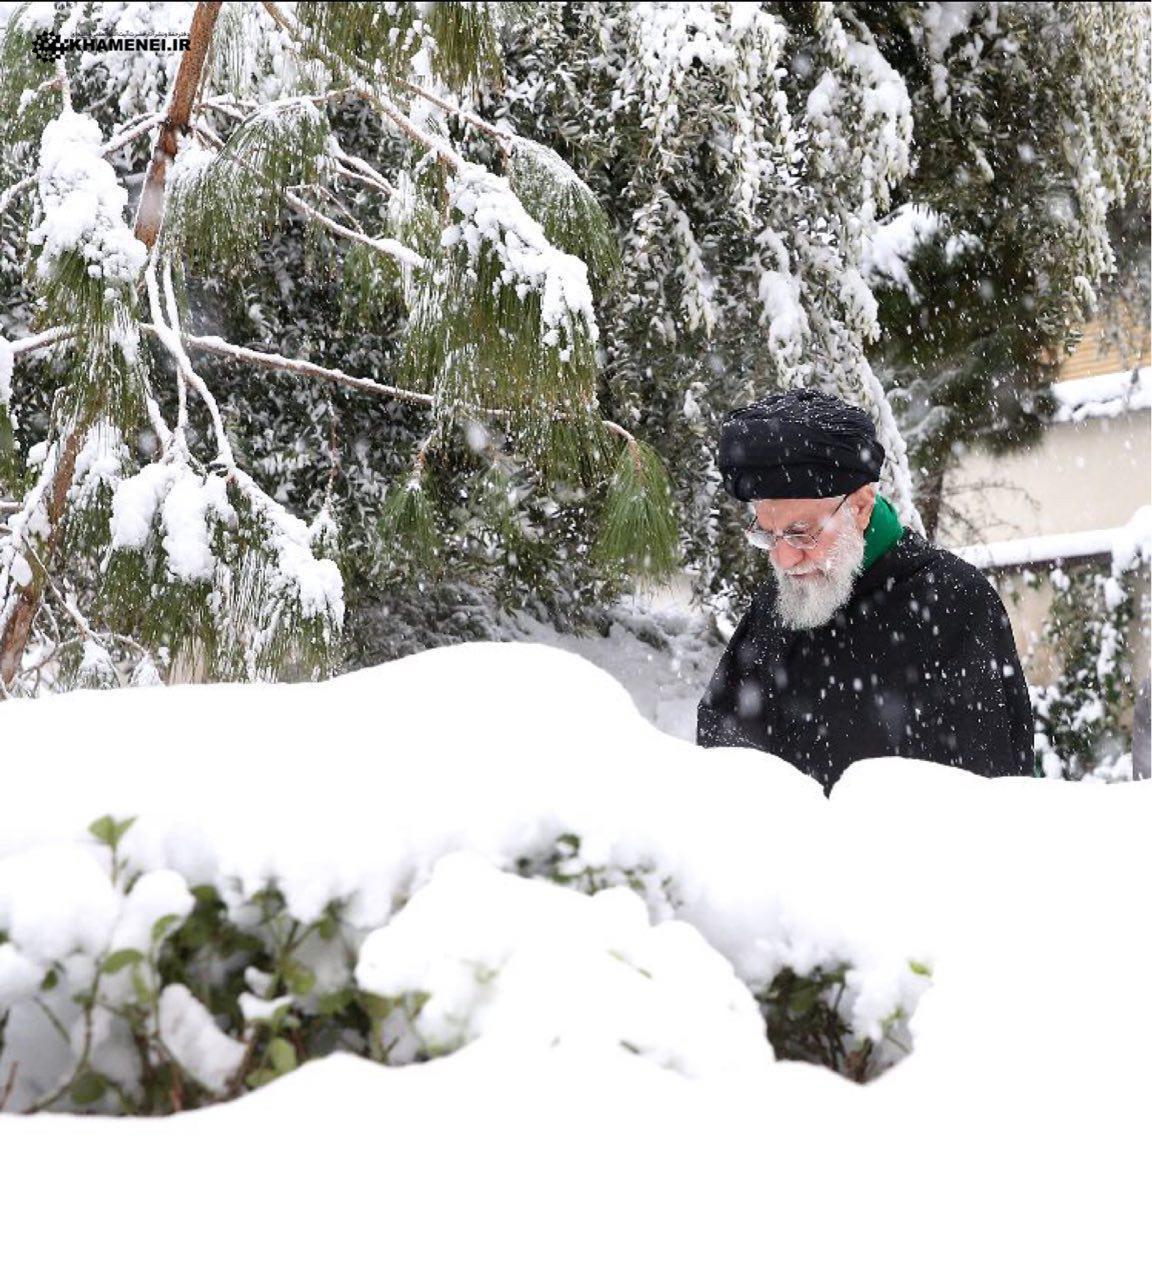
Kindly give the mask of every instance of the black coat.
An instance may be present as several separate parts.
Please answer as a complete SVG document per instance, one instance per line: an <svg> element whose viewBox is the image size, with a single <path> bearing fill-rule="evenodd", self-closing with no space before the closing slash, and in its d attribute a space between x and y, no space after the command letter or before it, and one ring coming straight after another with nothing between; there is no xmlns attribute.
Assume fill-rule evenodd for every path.
<svg viewBox="0 0 1152 1280"><path fill-rule="evenodd" d="M1009 621L998 593L977 569L909 531L860 576L848 603L824 627L790 631L779 622L774 611L775 584L771 575L736 628L698 709L697 742L703 746L745 746L772 752L821 782L827 791L853 760L894 755L926 759L989 776L1033 774L1033 715Z"/></svg>

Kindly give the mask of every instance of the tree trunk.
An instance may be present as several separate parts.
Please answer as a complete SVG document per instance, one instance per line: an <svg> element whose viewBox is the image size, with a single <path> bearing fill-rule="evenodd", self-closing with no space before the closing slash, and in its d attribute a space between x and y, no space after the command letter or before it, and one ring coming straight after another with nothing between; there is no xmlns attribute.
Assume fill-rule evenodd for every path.
<svg viewBox="0 0 1152 1280"><path fill-rule="evenodd" d="M86 433L86 428L75 426L64 441L53 476L51 488L46 500L48 533L34 550L35 564L30 557L31 580L20 590L18 598L0 637L0 687L9 684L17 674L45 588L46 566L50 563L59 539L68 492L70 488L81 443Z"/></svg>
<svg viewBox="0 0 1152 1280"><path fill-rule="evenodd" d="M917 505L924 525L925 537L930 543L935 541L942 510L944 484L948 469L946 456L935 461L922 485L917 488Z"/></svg>
<svg viewBox="0 0 1152 1280"><path fill-rule="evenodd" d="M170 102L168 116L161 126L138 206L134 230L137 237L150 249L156 241L163 218L167 172L170 161L176 156L180 136L187 131L191 113L200 84L213 30L221 7L221 0L198 3L191 22L188 47L183 55Z"/></svg>

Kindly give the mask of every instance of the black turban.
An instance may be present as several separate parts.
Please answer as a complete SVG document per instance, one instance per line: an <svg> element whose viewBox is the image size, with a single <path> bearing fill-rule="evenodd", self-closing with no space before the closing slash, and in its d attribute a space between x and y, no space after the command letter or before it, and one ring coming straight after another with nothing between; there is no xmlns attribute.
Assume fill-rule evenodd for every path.
<svg viewBox="0 0 1152 1280"><path fill-rule="evenodd" d="M804 389L773 395L728 415L722 425L718 462L726 491L742 501L764 498L821 498L853 492L864 484L878 481L885 456L872 419L862 410L819 391Z"/></svg>

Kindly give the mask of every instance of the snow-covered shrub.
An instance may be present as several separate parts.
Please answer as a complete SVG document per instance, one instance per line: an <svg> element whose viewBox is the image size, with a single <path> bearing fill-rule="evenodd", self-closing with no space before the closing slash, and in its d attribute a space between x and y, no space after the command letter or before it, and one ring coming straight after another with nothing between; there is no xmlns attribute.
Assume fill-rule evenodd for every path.
<svg viewBox="0 0 1152 1280"><path fill-rule="evenodd" d="M1141 673L1134 671L1129 641L1135 626L1148 633L1150 598L1148 584L1150 509L1143 509L1128 527L1126 545L1116 547L1107 572L1092 565L1052 569L1053 602L1040 639L1056 655L1061 671L1051 684L1031 689L1037 729L1037 757L1045 776L1112 781L1131 779L1130 723Z"/></svg>
<svg viewBox="0 0 1152 1280"><path fill-rule="evenodd" d="M522 1050L530 1046L626 1049L690 1076L763 1069L773 1059L753 997L724 959L690 926L674 919L652 926L642 902L626 888L609 888L589 896L497 870L482 859L455 854L438 863L432 877L390 923L367 938L355 973L359 985L387 1002L379 1028L388 1061L401 1063L451 1052L479 1039Z"/></svg>
<svg viewBox="0 0 1152 1280"><path fill-rule="evenodd" d="M479 644L435 650L321 684L181 686L85 691L5 707L3 734L21 747L7 756L0 812L0 1081L10 1109L75 1108L148 1114L227 1098L337 1049L397 1062L486 1039L490 1018L518 1024L536 1044L545 1024L563 1044L590 1034L694 1073L792 1054L862 1077L894 1060L884 1035L929 985L909 962L928 953L919 922L906 915L889 921L888 896L863 882L819 785L762 752L704 751L650 727L613 679L577 656L533 644ZM331 746L332 725L354 722L385 727L356 752ZM455 1036L429 1023L422 1000L446 1000L460 1020ZM458 908L467 924L446 948L444 920ZM819 1003L797 999L797 982L828 986ZM463 982L477 963L493 971L489 985ZM554 977L521 987L515 975L547 970ZM541 936L530 922L554 920ZM767 817L755 800L772 797Z"/></svg>
<svg viewBox="0 0 1152 1280"><path fill-rule="evenodd" d="M839 1007L846 991L847 962L828 974L818 966L805 977L785 968L757 998L693 926L673 918L675 891L653 867L593 867L579 859L579 837L563 835L549 853L522 857L512 873L470 853L448 855L399 910L373 930L351 924L341 901L330 901L310 920L293 913L273 881L252 888L234 880L210 884L168 868L141 871L121 847L135 820L105 816L90 825L88 845L34 847L0 861L0 1069L10 1107L156 1115L234 1097L294 1069L300 1062L344 1050L398 1066L451 1053L477 1041L502 1052L561 1047L634 1053L692 1078L764 1070L776 1055L818 1062L859 1081L894 1060L891 1052L857 1033Z"/></svg>

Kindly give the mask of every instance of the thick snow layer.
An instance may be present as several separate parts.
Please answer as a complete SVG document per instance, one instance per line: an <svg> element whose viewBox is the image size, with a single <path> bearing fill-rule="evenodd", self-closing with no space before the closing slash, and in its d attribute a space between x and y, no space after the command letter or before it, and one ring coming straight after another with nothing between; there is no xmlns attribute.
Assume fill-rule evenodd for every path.
<svg viewBox="0 0 1152 1280"><path fill-rule="evenodd" d="M589 896L549 883L499 871L473 854L452 854L439 861L430 880L388 925L368 936L355 973L360 988L394 1000L426 995L414 1012L397 1011L384 1039L402 1038L401 1061L419 1050L452 1051L483 1037L514 1053L533 1046L623 1048L695 1077L720 1072L762 1072L773 1060L755 1000L728 965L688 924L668 919L652 927L643 901L629 889L617 886Z"/></svg>
<svg viewBox="0 0 1152 1280"><path fill-rule="evenodd" d="M709 614L666 592L648 598L631 597L613 617L606 635L561 633L524 613L515 615L516 637L576 654L608 673L628 690L638 710L650 723L676 737L695 742L698 702L722 655L725 646L712 628Z"/></svg>
<svg viewBox="0 0 1152 1280"><path fill-rule="evenodd" d="M1032 779L989 780L914 760L861 761L825 797L815 783L762 752L697 749L646 724L617 683L575 656L528 644L471 644L429 652L319 685L152 688L77 693L0 708L5 823L0 831L0 991L11 1002L8 1042L33 1024L27 996L44 959L69 953L62 987L91 973L91 956L188 905L180 883L229 885L234 898L275 881L301 920L341 897L363 931L362 981L392 989L425 985L429 966L469 1029L458 1052L428 1064L391 1068L335 1056L237 1102L166 1120L0 1116L0 1193L10 1265L70 1272L114 1256L119 1276L201 1275L212 1267L257 1271L267 1262L267 1230L292 1205L292 1247L276 1269L293 1278L372 1267L411 1274L812 1276L1135 1275L1147 1272L1141 1163L1149 1144L1144 958L1152 867L1137 840L1152 807L1148 785L1108 788ZM854 1024L874 1028L898 1006L909 1012L913 1053L872 1084L856 1087L816 1067L766 1060L752 1070L687 1070L748 1024L730 972L754 989L780 967L847 963ZM583 863L671 886L647 918L622 888L588 899L549 885L510 886L502 870L566 832L579 833ZM161 1003L161 1030L172 1052L212 1089L237 1069L240 1045L206 1023L189 992L173 987ZM108 882L108 851L84 833L96 815L138 816L118 854L150 876L126 898ZM685 1038L689 1060L621 1050L621 1020ZM68 1066L57 1036L20 1067L50 1085ZM605 968L612 950L652 975L652 992ZM469 986L468 959L494 967L489 1002ZM543 1004L533 964L551 965L558 1009ZM678 985L703 1007L682 1018L664 997ZM349 1223L382 1224L379 1245ZM111 1075L115 1045L99 1063Z"/></svg>
<svg viewBox="0 0 1152 1280"><path fill-rule="evenodd" d="M577 327L583 326L584 335L595 344L599 336L586 266L582 260L551 245L539 224L527 214L506 177L494 175L482 166L464 162L449 182L449 202L464 220L445 229L441 241L446 247L463 240L474 262L484 243L494 252L501 266L501 283L522 292L534 289L541 297L541 342L547 346L558 346L562 354L571 348Z"/></svg>
<svg viewBox="0 0 1152 1280"><path fill-rule="evenodd" d="M1123 413L1146 410L1152 406L1152 367L1145 366L1128 371L1121 371L1068 380L1054 384L1051 390L1059 405L1053 420L1068 421L1113 417Z"/></svg>
<svg viewBox="0 0 1152 1280"><path fill-rule="evenodd" d="M862 269L866 278L876 283L891 282L910 290L911 286L906 264L921 244L929 240L937 233L941 220L939 214L923 206L908 203L897 209L884 223L877 225L863 240Z"/></svg>
<svg viewBox="0 0 1152 1280"><path fill-rule="evenodd" d="M42 137L38 184L44 219L29 234L30 243L43 245L36 272L43 280L51 277L61 257L74 251L86 261L89 275L104 279L110 287L132 285L143 268L148 252L123 219L128 196L111 165L99 154L103 140L97 123L88 116L67 110L45 127Z"/></svg>

